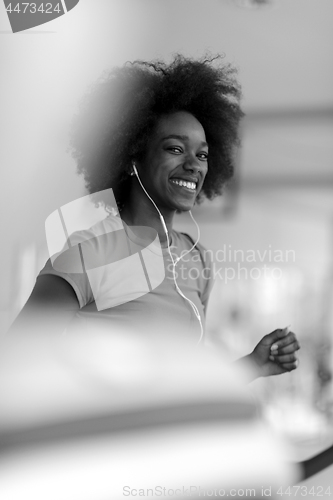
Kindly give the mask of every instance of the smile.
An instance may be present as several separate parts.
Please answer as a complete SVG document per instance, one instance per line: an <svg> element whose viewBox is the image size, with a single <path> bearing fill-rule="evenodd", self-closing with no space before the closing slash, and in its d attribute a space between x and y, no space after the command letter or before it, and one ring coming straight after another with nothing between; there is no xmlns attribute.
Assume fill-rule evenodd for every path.
<svg viewBox="0 0 333 500"><path fill-rule="evenodd" d="M191 191L195 191L196 189L196 184L195 182L191 182L178 179L170 179L171 182L175 184L181 186L179 187L184 187L191 190Z"/></svg>

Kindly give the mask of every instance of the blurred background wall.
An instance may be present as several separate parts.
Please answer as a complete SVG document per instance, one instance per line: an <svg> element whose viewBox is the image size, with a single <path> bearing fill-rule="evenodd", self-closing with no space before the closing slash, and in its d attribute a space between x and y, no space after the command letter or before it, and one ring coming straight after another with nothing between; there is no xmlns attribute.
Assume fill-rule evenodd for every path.
<svg viewBox="0 0 333 500"><path fill-rule="evenodd" d="M254 384L265 402L268 420L296 441L326 439L332 422L333 393L331 383L333 322L332 265L333 219L333 2L329 0L272 0L257 7L251 1L231 0L82 0L68 14L40 27L13 35L4 9L0 9L1 108L1 226L2 230L0 310L1 330L5 331L30 294L37 274L47 257L43 222L53 210L85 193L83 180L75 175L75 163L66 150L70 123L81 96L106 68L134 59L171 58L174 52L199 58L205 51L224 53L227 61L237 65L243 89L243 108L246 114L242 127L242 147L238 155L236 177L222 198L196 208L195 214L202 231L201 242L213 252L216 280L207 318L207 329L213 340L233 357L248 353L265 333L290 324L302 342L301 363L297 372ZM177 223L195 236L194 227L183 216Z"/></svg>

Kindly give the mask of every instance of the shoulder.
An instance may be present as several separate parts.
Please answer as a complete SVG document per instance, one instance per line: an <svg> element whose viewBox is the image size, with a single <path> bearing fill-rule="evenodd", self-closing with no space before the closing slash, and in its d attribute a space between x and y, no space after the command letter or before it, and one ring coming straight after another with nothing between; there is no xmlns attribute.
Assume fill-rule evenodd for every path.
<svg viewBox="0 0 333 500"><path fill-rule="evenodd" d="M100 236L124 229L123 223L120 217L111 215L96 223L87 229L78 230L70 234L69 238L71 245L76 245L85 241L92 240Z"/></svg>
<svg viewBox="0 0 333 500"><path fill-rule="evenodd" d="M81 308L93 300L92 292L89 280L87 277L87 270L106 265L111 246L110 243L114 243L113 235L116 235L123 227L121 219L116 216L109 216L86 229L81 229L74 232L68 236L65 244L61 250L54 254L52 254L39 274L39 276L46 275L52 275L61 277L71 285L77 296Z"/></svg>

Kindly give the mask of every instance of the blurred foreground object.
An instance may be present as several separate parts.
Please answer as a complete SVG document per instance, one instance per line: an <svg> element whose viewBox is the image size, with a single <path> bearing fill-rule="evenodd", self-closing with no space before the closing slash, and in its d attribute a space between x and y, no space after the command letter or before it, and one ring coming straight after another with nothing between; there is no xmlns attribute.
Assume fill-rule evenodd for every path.
<svg viewBox="0 0 333 500"><path fill-rule="evenodd" d="M262 497L262 488L270 488L273 497L280 486L294 484L300 475L296 466L288 465L284 448L263 424L257 408L247 390L246 374L236 371L213 352L199 349L172 339L155 341L139 339L129 332L113 333L96 332L89 334L47 341L29 337L3 342L0 360L0 396L2 403L0 422L0 498L8 500L111 500L139 494L140 489L150 498L187 496L198 497L213 489L227 493L233 488L241 492L236 497L244 495L246 490L252 489L251 497Z"/></svg>
<svg viewBox="0 0 333 500"><path fill-rule="evenodd" d="M231 0L232 3L239 7L249 9L258 9L264 7L271 7L275 5L275 1L273 0Z"/></svg>

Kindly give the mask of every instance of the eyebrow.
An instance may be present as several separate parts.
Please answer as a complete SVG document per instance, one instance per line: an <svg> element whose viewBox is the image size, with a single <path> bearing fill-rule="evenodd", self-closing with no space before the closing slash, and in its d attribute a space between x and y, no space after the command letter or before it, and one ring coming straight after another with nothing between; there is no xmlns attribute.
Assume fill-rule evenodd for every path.
<svg viewBox="0 0 333 500"><path fill-rule="evenodd" d="M182 135L172 134L162 138L161 141L163 141L169 139L177 139L182 141L185 142L189 140L189 137L185 135ZM207 142L203 141L201 142L201 146L208 146Z"/></svg>

